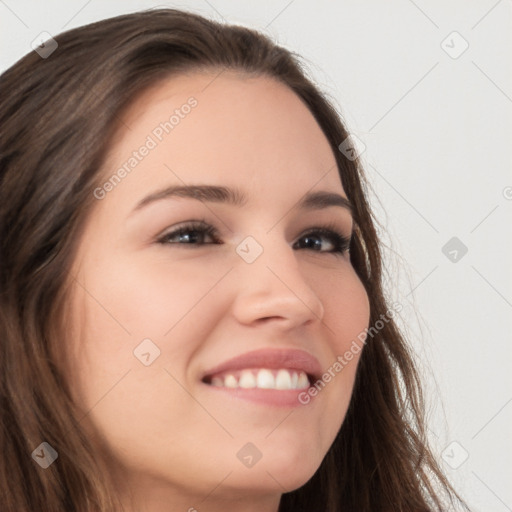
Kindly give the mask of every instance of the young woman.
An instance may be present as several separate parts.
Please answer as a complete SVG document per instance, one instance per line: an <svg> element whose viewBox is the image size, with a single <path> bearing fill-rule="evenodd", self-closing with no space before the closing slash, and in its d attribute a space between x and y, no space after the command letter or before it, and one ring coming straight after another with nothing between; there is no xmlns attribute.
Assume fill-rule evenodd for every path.
<svg viewBox="0 0 512 512"><path fill-rule="evenodd" d="M0 327L0 489L3 511L260 511L442 511L460 501L437 464L427 444L420 386L408 347L393 319L401 305L387 303L382 284L380 248L362 171L338 114L307 76L296 57L254 30L219 24L179 10L161 9L116 17L57 35L56 43L26 55L0 77Z"/></svg>

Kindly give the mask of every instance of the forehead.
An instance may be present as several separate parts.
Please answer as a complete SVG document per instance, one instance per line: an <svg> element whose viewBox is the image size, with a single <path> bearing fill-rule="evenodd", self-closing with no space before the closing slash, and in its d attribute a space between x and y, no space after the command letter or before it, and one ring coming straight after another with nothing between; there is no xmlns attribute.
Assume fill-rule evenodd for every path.
<svg viewBox="0 0 512 512"><path fill-rule="evenodd" d="M310 111L293 91L273 78L217 70L210 72L197 72L174 77L161 81L146 91L122 114L119 127L110 150L106 176L129 159L138 149L145 145L152 148L136 165L136 169L122 185L126 192L182 181L190 184L208 181L213 183L236 184L243 182L250 191L263 192L262 183L278 188L301 189L305 192L321 180L321 185L342 190L334 156L327 140Z"/></svg>

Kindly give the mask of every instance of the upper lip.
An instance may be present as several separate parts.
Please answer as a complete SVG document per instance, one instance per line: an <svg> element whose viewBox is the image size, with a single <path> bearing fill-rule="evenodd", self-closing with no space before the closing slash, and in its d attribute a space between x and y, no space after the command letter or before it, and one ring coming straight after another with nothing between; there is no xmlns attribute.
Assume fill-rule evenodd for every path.
<svg viewBox="0 0 512 512"><path fill-rule="evenodd" d="M233 371L250 368L287 369L295 369L303 371L315 380L319 378L322 372L320 364L317 358L305 351L298 349L275 349L261 349L248 352L230 359L204 372L202 380L215 374L232 370Z"/></svg>

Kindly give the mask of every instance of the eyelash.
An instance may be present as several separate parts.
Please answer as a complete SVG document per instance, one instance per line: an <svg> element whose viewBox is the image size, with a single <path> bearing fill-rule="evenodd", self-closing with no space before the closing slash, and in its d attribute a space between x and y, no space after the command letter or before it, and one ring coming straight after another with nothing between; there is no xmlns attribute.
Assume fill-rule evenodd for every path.
<svg viewBox="0 0 512 512"><path fill-rule="evenodd" d="M327 224L309 229L308 231L301 235L301 238L314 235L319 235L328 238L334 247L332 251L314 251L316 252L342 255L349 250L351 239L339 232L337 227L332 222ZM188 243L182 244L178 242L169 242L169 239L192 232L206 234L216 241L213 243L218 243L218 230L209 224L204 220L197 222L191 222L171 232L165 234L156 241L163 245L207 245L204 243Z"/></svg>

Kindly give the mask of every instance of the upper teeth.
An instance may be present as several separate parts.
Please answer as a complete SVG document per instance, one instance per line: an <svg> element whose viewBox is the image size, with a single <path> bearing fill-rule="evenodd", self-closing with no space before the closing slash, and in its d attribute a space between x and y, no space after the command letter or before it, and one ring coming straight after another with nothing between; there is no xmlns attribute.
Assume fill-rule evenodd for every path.
<svg viewBox="0 0 512 512"><path fill-rule="evenodd" d="M302 371L298 371L282 369L272 371L268 369L245 369L238 372L227 373L222 376L216 376L211 379L211 384L218 387L239 388L255 388L285 390L294 389L301 389L309 387L309 381L306 373Z"/></svg>

